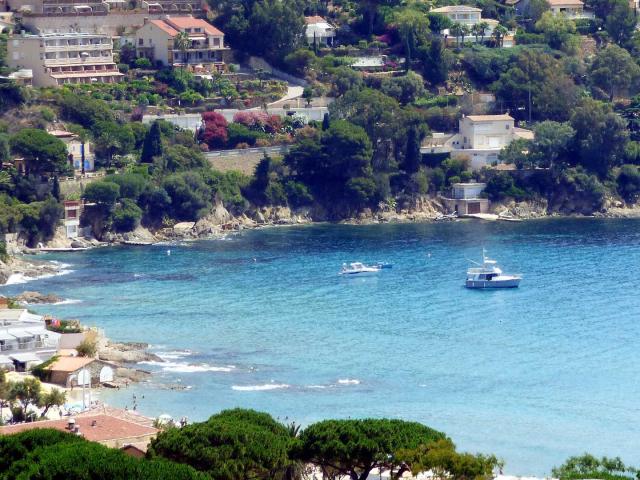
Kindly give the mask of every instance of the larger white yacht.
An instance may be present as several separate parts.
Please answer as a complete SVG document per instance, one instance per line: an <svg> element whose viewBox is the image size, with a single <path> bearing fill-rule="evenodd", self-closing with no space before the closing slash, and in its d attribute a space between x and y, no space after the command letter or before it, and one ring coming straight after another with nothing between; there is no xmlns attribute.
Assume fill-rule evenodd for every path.
<svg viewBox="0 0 640 480"><path fill-rule="evenodd" d="M368 266L360 262L354 262L347 265L348 264L343 264L340 272L338 273L341 275L358 275L356 276L375 274L379 272L382 267L378 265L372 266Z"/></svg>
<svg viewBox="0 0 640 480"><path fill-rule="evenodd" d="M495 261L487 257L483 248L483 260L482 264L471 261L479 267L472 267L467 270L467 276L465 286L468 288L478 289L493 288L514 288L518 287L522 277L515 274L504 274Z"/></svg>

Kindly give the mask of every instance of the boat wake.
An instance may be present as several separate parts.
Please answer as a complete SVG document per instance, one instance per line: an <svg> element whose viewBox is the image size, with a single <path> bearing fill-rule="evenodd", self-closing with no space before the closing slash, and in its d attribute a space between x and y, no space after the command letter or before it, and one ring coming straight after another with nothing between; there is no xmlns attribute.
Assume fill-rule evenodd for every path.
<svg viewBox="0 0 640 480"><path fill-rule="evenodd" d="M52 273L40 275L32 277L19 273L11 274L6 281L5 285L11 285L22 284L38 280L60 276L72 273L76 270L63 269L55 273Z"/></svg>
<svg viewBox="0 0 640 480"><path fill-rule="evenodd" d="M265 391L281 389L286 389L290 388L290 385L286 384L268 383L270 384L254 385L243 386L237 385L233 385L231 388L236 391Z"/></svg>
<svg viewBox="0 0 640 480"><path fill-rule="evenodd" d="M82 303L82 300L76 299L64 299L64 300L57 302L53 303L52 305L56 306L59 305L66 305L77 304Z"/></svg>
<svg viewBox="0 0 640 480"><path fill-rule="evenodd" d="M362 382L360 380L356 379L352 379L346 378L348 379L340 379L336 382L340 385L358 385Z"/></svg>

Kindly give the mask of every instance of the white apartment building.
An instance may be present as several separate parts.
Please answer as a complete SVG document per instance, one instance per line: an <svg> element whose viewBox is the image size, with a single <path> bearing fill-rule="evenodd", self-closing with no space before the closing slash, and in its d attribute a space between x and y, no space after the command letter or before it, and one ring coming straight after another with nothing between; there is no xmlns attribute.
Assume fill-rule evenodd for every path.
<svg viewBox="0 0 640 480"><path fill-rule="evenodd" d="M224 44L224 33L219 30L204 20L194 18L190 16L167 16L162 19L156 20L147 20L143 26L136 32L136 48L138 56L148 58L152 61L168 66L185 68L196 73L208 73L225 69L224 52L229 50ZM181 33L188 35L188 43L185 48L179 45L179 37Z"/></svg>
<svg viewBox="0 0 640 480"><path fill-rule="evenodd" d="M425 154L434 153L450 153L452 158L461 158L469 161L469 167L473 170L478 170L485 166L499 163L498 156L501 150L507 146L514 140L518 138L533 139L533 131L515 127L514 120L510 115L468 115L459 120L459 134L435 134L431 137L426 139L421 149L421 153Z"/></svg>
<svg viewBox="0 0 640 480"><path fill-rule="evenodd" d="M19 371L25 371L31 366L44 362L56 354L60 338L60 334L47 330L43 317L29 313L27 309L12 309L0 307L0 368L7 368Z"/></svg>
<svg viewBox="0 0 640 480"><path fill-rule="evenodd" d="M102 34L82 33L45 33L36 35L24 34L13 36L8 42L8 66L17 69L31 69L33 73L33 85L40 87L79 83L114 83L120 81L123 76L118 70L113 58L113 46L111 37Z"/></svg>

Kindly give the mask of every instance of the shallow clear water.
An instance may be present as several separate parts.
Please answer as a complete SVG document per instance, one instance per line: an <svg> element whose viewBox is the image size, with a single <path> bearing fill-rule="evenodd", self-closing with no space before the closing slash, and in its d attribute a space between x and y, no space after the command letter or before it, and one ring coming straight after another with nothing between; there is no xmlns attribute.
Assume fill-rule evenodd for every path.
<svg viewBox="0 0 640 480"><path fill-rule="evenodd" d="M370 226L321 226L254 230L222 240L174 246L111 248L45 257L72 264L73 273L0 289L3 294L31 288L82 302L35 308L102 327L112 339L150 342L170 363L145 366L156 373L151 384L101 394L108 403L132 407L132 393L137 393L139 411L151 415L166 413L198 421L223 408L242 406L267 411L283 420L307 423L326 417L388 416L421 421L448 433L462 449L495 453L506 461L506 473L544 475L568 456L588 451L597 454L620 455L630 463L640 464L640 384L638 380L640 327L640 220L555 220L524 223L462 223ZM468 258L479 259L483 245L507 272L525 274L519 290L473 291L462 288ZM391 261L395 267L370 278L341 278L336 274L343 261ZM188 385L188 390L170 390L170 385Z"/></svg>

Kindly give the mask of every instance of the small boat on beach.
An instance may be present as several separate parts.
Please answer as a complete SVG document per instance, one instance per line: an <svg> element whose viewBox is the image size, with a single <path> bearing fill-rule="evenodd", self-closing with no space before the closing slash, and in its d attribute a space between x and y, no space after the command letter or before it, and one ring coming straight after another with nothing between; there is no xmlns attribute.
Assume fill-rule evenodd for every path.
<svg viewBox="0 0 640 480"><path fill-rule="evenodd" d="M360 276L374 274L378 273L382 268L378 265L368 266L360 262L353 262L348 265L345 263L343 264L339 275L354 276Z"/></svg>
<svg viewBox="0 0 640 480"><path fill-rule="evenodd" d="M476 289L497 288L517 288L522 278L520 275L512 274L504 274L501 269L497 266L497 262L487 257L483 248L483 260L482 264L469 260L479 267L472 267L467 270L467 276L465 284L466 288Z"/></svg>

